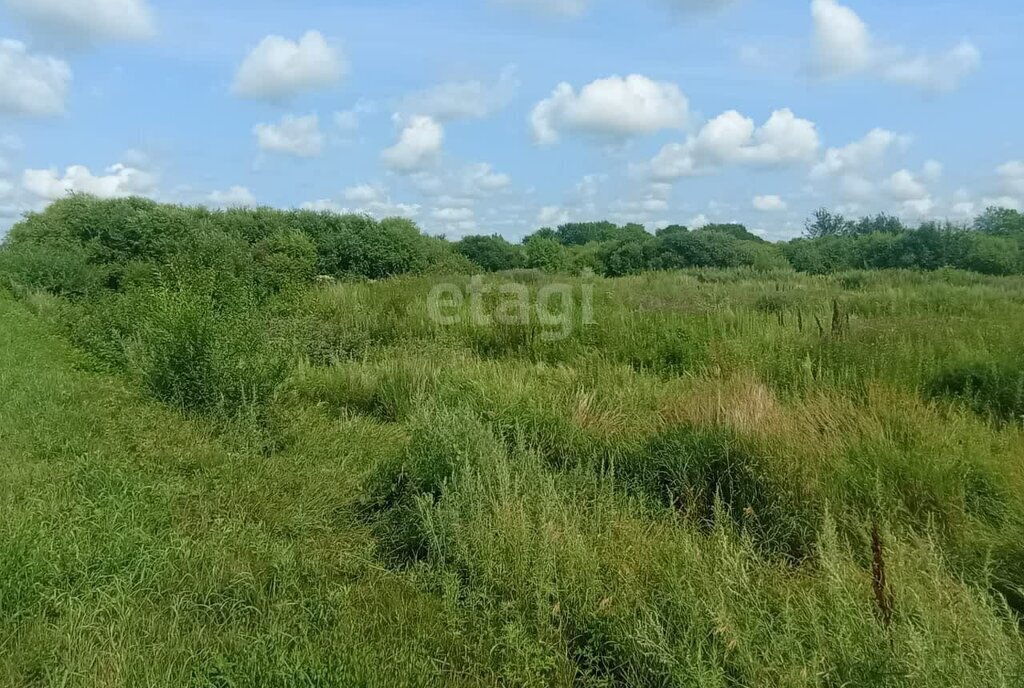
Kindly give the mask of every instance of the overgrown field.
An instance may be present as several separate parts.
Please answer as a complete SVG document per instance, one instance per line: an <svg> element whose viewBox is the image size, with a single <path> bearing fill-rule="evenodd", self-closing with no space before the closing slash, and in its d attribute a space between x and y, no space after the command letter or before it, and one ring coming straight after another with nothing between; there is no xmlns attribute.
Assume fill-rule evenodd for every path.
<svg viewBox="0 0 1024 688"><path fill-rule="evenodd" d="M959 272L848 272L812 277L784 269L688 270L619 278L567 277L527 270L474 279L426 274L366 282L285 278L288 251L254 250L218 264L209 250L198 266L165 256L124 268L99 291L67 292L15 275L0 303L0 684L19 686L258 685L759 686L1016 686L1024 678L1024 279ZM518 304L511 294L526 295L529 312L481 322ZM437 313L438 284L454 297Z"/></svg>

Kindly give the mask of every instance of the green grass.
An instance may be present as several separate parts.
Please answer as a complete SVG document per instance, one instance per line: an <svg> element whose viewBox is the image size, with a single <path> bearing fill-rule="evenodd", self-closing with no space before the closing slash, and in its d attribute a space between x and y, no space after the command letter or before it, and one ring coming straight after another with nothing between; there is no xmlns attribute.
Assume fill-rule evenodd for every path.
<svg viewBox="0 0 1024 688"><path fill-rule="evenodd" d="M949 273L860 272L827 277L707 270L593 280L596 325L577 324L567 339L552 341L536 326L440 326L427 317L426 298L437 277L330 285L257 303L227 303L202 293L163 288L74 302L36 294L0 298L0 679L3 685L184 685L835 686L864 685L1006 686L1024 684L1024 425L1020 413L1024 279ZM520 272L512 277L537 289L559 278ZM878 528L883 551L873 555L872 531Z"/></svg>

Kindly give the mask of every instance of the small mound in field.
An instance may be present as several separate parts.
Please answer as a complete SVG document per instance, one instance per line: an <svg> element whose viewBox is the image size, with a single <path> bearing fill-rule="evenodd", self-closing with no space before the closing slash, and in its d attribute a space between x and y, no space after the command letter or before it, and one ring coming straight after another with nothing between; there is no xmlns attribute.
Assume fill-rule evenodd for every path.
<svg viewBox="0 0 1024 688"><path fill-rule="evenodd" d="M379 464L367 480L366 490L358 508L363 517L371 524L387 559L399 567L425 558L428 550L422 524L420 501L438 501L450 483L464 467L483 464L504 454L504 445L474 413L458 409L428 407L416 413L410 422L411 441L403 455L392 461Z"/></svg>
<svg viewBox="0 0 1024 688"><path fill-rule="evenodd" d="M744 443L729 429L686 425L673 428L652 438L642 453L630 457L616 466L616 474L628 491L647 496L675 509L705 527L711 528L724 513L742 530L751 535L762 551L802 559L808 555L812 544L814 516L801 507L791 487L786 486L773 466Z"/></svg>

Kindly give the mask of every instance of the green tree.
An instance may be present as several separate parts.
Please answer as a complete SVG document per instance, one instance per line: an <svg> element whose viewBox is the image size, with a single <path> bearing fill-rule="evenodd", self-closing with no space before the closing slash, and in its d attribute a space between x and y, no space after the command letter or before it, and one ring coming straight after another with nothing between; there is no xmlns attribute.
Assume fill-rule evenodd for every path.
<svg viewBox="0 0 1024 688"><path fill-rule="evenodd" d="M813 239L834 236L840 236L851 233L852 223L840 214L833 213L824 208L817 210L805 225L805 237Z"/></svg>
<svg viewBox="0 0 1024 688"><path fill-rule="evenodd" d="M465 237L455 245L457 251L483 270L494 272L519 268L523 267L526 262L526 255L523 247L512 244L498 234L491 236L473 236Z"/></svg>

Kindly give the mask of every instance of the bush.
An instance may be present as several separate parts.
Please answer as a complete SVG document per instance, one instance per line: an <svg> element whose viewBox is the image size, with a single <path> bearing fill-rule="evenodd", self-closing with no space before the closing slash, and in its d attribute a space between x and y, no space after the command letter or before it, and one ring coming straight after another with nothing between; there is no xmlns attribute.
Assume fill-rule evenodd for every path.
<svg viewBox="0 0 1024 688"><path fill-rule="evenodd" d="M455 244L456 250L477 266L486 271L493 272L516 269L524 267L526 263L526 257L523 247L513 245L499 235L492 236L469 236Z"/></svg>
<svg viewBox="0 0 1024 688"><path fill-rule="evenodd" d="M253 249L255 275L259 290L262 294L269 295L305 286L311 283L316 275L317 248L306 235L294 230L283 230L256 243Z"/></svg>
<svg viewBox="0 0 1024 688"><path fill-rule="evenodd" d="M564 247L557 240L543 237L533 237L526 241L525 248L527 259L527 267L553 273L566 271L570 263L568 254Z"/></svg>
<svg viewBox="0 0 1024 688"><path fill-rule="evenodd" d="M427 555L427 541L419 507L421 499L433 503L439 500L457 473L465 467L486 465L504 455L504 445L474 413L464 409L424 406L410 421L410 434L413 439L402 456L395 460L381 463L369 477L359 509L362 515L371 522L388 559L399 564L411 563Z"/></svg>
<svg viewBox="0 0 1024 688"><path fill-rule="evenodd" d="M616 466L616 476L628 490L647 495L672 508L706 528L713 528L718 515L725 513L741 530L748 531L766 552L779 552L798 558L810 555L812 535L818 519L811 513L804 513L795 501L793 487L787 485L777 469L751 451L729 430L717 428L681 426L663 432L653 438L642 453Z"/></svg>
<svg viewBox="0 0 1024 688"><path fill-rule="evenodd" d="M107 272L103 267L92 264L87 250L79 244L48 238L40 243L19 242L0 249L0 279L15 289L41 290L61 296L80 297L100 290L107 279Z"/></svg>

